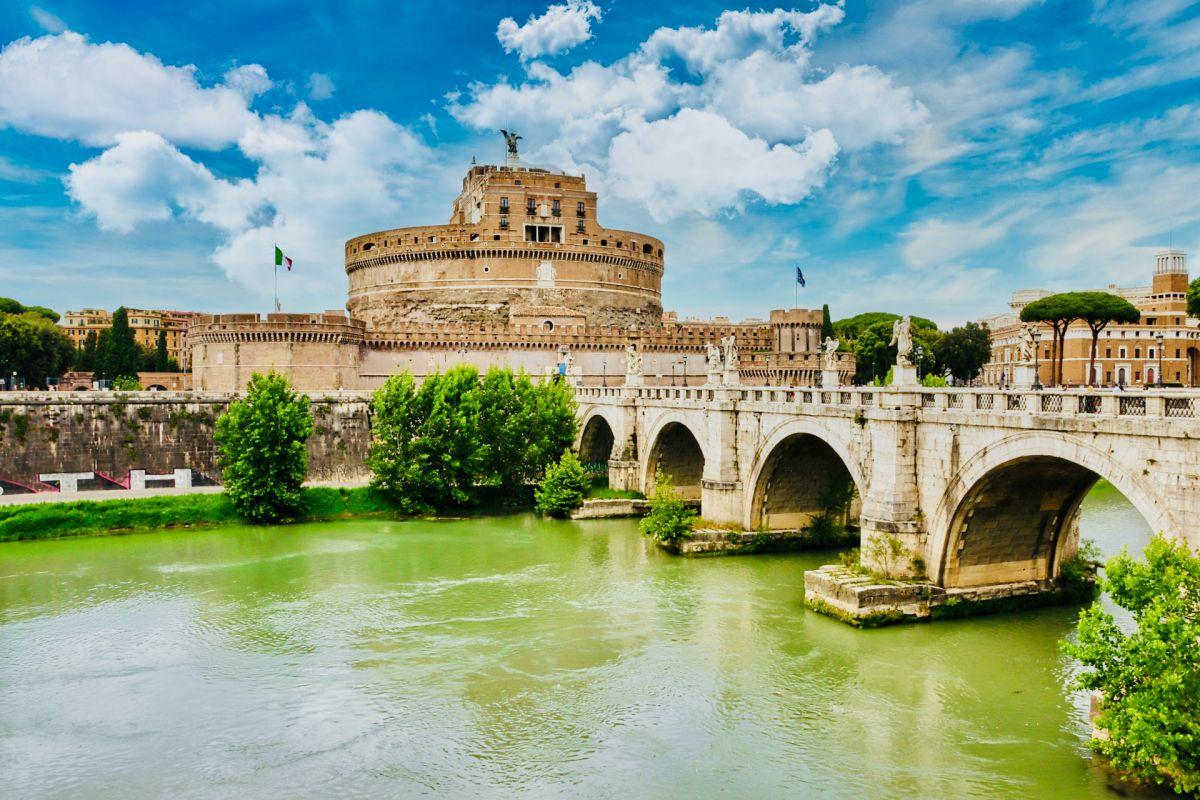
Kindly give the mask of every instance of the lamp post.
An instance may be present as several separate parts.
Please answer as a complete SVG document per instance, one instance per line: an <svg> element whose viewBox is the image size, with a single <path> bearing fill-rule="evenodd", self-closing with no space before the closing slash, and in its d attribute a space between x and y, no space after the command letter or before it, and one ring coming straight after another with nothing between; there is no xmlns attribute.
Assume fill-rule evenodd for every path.
<svg viewBox="0 0 1200 800"><path fill-rule="evenodd" d="M1032 337L1034 345L1035 371L1035 380L1032 388L1040 391L1043 387L1040 382L1039 356L1041 333L1037 328L1032 331Z"/></svg>
<svg viewBox="0 0 1200 800"><path fill-rule="evenodd" d="M1164 384L1162 373L1162 363L1163 357L1162 352L1165 335L1160 331L1155 333L1155 339L1157 343L1158 357L1158 366L1156 378L1156 386L1162 388Z"/></svg>
<svg viewBox="0 0 1200 800"><path fill-rule="evenodd" d="M687 359L688 359L687 355L683 355L683 366L682 385L686 387L688 384Z"/></svg>
<svg viewBox="0 0 1200 800"><path fill-rule="evenodd" d="M674 387L676 386L676 365L674 361L672 361L671 366L671 386Z"/></svg>
<svg viewBox="0 0 1200 800"><path fill-rule="evenodd" d="M606 368L607 360L603 358L602 363L602 386L607 388L607 372Z"/></svg>

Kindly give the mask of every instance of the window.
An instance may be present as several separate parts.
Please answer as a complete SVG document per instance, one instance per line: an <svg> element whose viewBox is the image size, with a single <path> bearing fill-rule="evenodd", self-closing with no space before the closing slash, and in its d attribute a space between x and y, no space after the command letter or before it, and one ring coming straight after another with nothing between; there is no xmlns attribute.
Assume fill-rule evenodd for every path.
<svg viewBox="0 0 1200 800"><path fill-rule="evenodd" d="M586 227L585 223L582 219L577 221L576 231L579 233L583 233L586 231Z"/></svg>
<svg viewBox="0 0 1200 800"><path fill-rule="evenodd" d="M652 254L653 249L651 245L647 244L643 244L642 249L643 254L648 255Z"/></svg>
<svg viewBox="0 0 1200 800"><path fill-rule="evenodd" d="M1111 358L1112 353L1111 352L1111 347L1106 347L1105 350L1105 358Z"/></svg>
<svg viewBox="0 0 1200 800"><path fill-rule="evenodd" d="M552 208L551 210L552 216L558 217L561 216L561 201L558 199L554 199L552 202Z"/></svg>
<svg viewBox="0 0 1200 800"><path fill-rule="evenodd" d="M1181 351L1178 347L1175 350L1175 358L1178 359L1181 357Z"/></svg>
<svg viewBox="0 0 1200 800"><path fill-rule="evenodd" d="M553 185L555 189L561 188L561 183L559 182L555 182Z"/></svg>
<svg viewBox="0 0 1200 800"><path fill-rule="evenodd" d="M507 216L502 216L499 221L499 225L501 229L509 229L509 221Z"/></svg>
<svg viewBox="0 0 1200 800"><path fill-rule="evenodd" d="M501 238L500 234L494 234L493 236L493 240L498 242Z"/></svg>
<svg viewBox="0 0 1200 800"><path fill-rule="evenodd" d="M521 179L516 179L514 182L514 184L518 186L522 185L522 183Z"/></svg>
<svg viewBox="0 0 1200 800"><path fill-rule="evenodd" d="M1149 348L1148 351L1147 357L1153 359L1155 356L1155 349L1153 348Z"/></svg>
<svg viewBox="0 0 1200 800"><path fill-rule="evenodd" d="M554 323L550 320L546 320L543 324L543 329L548 332L554 331Z"/></svg>
<svg viewBox="0 0 1200 800"><path fill-rule="evenodd" d="M479 238L479 234L477 233L471 233L469 237L469 240L473 242L473 241L477 241Z"/></svg>
<svg viewBox="0 0 1200 800"><path fill-rule="evenodd" d="M1134 357L1136 358L1140 358L1141 356L1141 348L1139 347L1135 347L1134 352Z"/></svg>
<svg viewBox="0 0 1200 800"><path fill-rule="evenodd" d="M529 242L550 243L562 243L562 226L554 225L540 225L526 224L524 227L525 237L525 241Z"/></svg>
<svg viewBox="0 0 1200 800"><path fill-rule="evenodd" d="M502 196L499 201L500 211L503 214L507 214L509 211L509 200L507 196Z"/></svg>
<svg viewBox="0 0 1200 800"><path fill-rule="evenodd" d="M606 239L602 239L599 244L603 247L607 247L608 243Z"/></svg>
<svg viewBox="0 0 1200 800"><path fill-rule="evenodd" d="M1119 357L1123 359L1127 357L1127 348L1123 347L1119 347Z"/></svg>
<svg viewBox="0 0 1200 800"><path fill-rule="evenodd" d="M577 217L585 217L586 215L585 204L582 200L577 203Z"/></svg>
<svg viewBox="0 0 1200 800"><path fill-rule="evenodd" d="M534 215L536 212L536 205L534 197L526 197L526 211L528 215Z"/></svg>

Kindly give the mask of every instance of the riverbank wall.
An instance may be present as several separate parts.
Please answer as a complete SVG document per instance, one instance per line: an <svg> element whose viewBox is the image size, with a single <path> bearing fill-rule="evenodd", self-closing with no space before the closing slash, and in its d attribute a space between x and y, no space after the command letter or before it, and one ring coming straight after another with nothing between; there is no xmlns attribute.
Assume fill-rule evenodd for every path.
<svg viewBox="0 0 1200 800"><path fill-rule="evenodd" d="M214 436L217 419L239 395L231 393L174 392L39 392L0 393L0 492L7 494L74 486L83 497L103 491L127 489L141 482L172 481L174 486L186 481L196 484L220 481ZM369 477L365 463L370 441L370 392L327 392L309 394L315 429L308 443L310 480L318 481L357 481Z"/></svg>

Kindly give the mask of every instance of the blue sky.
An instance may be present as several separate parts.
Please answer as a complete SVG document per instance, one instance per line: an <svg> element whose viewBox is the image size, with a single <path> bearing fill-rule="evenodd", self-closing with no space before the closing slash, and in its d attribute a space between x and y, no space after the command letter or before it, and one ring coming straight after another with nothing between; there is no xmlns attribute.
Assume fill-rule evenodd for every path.
<svg viewBox="0 0 1200 800"><path fill-rule="evenodd" d="M520 131L525 161L584 173L601 196L600 221L660 236L668 246L664 304L685 314L755 316L791 303L793 264L806 270L801 305L831 304L835 316L886 308L953 323L1002 311L1011 290L1035 286L1054 289L1147 284L1154 251L1170 242L1195 254L1200 243L1200 4L1171 0L1048 2L1025 0L922 0L745 8L718 3L565 2L561 3L278 2L181 4L48 0L0 5L0 294L62 309L86 305L265 311L271 304L270 246L277 241L298 263L279 288L287 310L337 308L345 302L342 243L351 236L387 227L444 222L470 158L492 163L504 157L498 126Z"/></svg>

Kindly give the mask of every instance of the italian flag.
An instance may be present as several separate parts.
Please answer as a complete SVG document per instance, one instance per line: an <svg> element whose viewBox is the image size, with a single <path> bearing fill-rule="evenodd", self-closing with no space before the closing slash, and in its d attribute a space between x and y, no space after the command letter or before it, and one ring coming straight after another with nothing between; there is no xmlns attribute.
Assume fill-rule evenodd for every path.
<svg viewBox="0 0 1200 800"><path fill-rule="evenodd" d="M275 248L275 260L274 262L276 267L283 265L286 266L287 271L291 270L293 263L292 259L284 255L283 251L276 245Z"/></svg>

